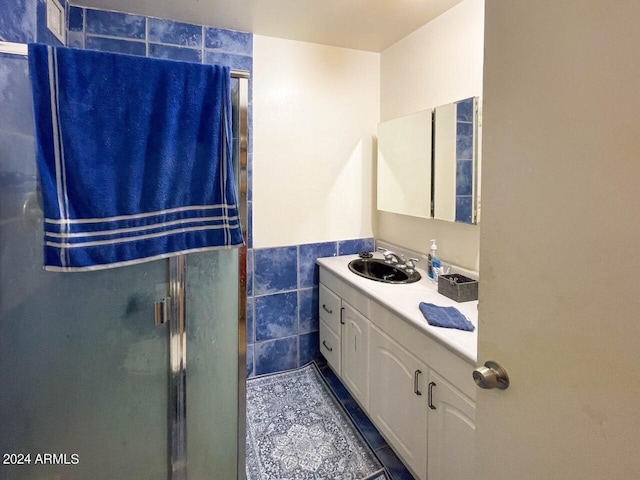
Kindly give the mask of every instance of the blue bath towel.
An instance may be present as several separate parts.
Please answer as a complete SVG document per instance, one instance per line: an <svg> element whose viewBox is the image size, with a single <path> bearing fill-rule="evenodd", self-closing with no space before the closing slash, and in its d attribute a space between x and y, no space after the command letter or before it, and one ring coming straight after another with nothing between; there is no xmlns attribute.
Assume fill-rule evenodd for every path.
<svg viewBox="0 0 640 480"><path fill-rule="evenodd" d="M45 269L56 271L76 271L101 269L147 261L182 253L240 246L243 242L239 221L232 163L230 72L228 67L180 62L33 44L29 48L29 66L34 105L37 161L42 189L45 224Z"/></svg>
<svg viewBox="0 0 640 480"><path fill-rule="evenodd" d="M452 328L467 331L473 331L475 327L459 310L454 307L446 307L438 306L430 303L420 302L419 308L427 320L430 325L447 328Z"/></svg>

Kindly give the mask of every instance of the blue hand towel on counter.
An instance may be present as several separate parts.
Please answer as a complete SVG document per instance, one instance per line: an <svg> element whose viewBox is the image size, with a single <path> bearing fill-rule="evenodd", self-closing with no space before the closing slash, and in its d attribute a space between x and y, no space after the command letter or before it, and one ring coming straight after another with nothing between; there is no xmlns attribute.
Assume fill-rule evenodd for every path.
<svg viewBox="0 0 640 480"><path fill-rule="evenodd" d="M447 328L452 328L467 331L473 331L475 327L459 310L454 307L445 307L439 306L429 303L421 302L418 306L430 325Z"/></svg>
<svg viewBox="0 0 640 480"><path fill-rule="evenodd" d="M42 189L45 224L45 269L56 271L94 270L138 263L183 253L243 245L238 212L232 161L230 69L226 67L155 59L61 47L31 44L29 48L29 66L34 104L37 161Z"/></svg>

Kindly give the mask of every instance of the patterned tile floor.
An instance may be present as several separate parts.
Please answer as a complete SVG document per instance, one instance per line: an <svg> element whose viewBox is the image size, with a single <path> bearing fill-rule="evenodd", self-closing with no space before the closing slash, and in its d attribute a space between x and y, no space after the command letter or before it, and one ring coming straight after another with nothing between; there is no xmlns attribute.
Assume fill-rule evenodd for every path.
<svg viewBox="0 0 640 480"><path fill-rule="evenodd" d="M332 370L325 364L319 364L320 371L335 395L344 407L363 436L380 461L387 470L391 477L391 480L415 480L412 475L397 456L392 450L373 424L359 406Z"/></svg>

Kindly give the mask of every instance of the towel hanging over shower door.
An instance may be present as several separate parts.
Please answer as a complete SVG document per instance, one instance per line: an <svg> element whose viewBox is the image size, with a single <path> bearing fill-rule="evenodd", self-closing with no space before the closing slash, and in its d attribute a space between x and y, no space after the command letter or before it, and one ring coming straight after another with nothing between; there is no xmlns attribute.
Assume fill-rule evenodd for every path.
<svg viewBox="0 0 640 480"><path fill-rule="evenodd" d="M29 47L29 66L33 95L36 132L36 152L42 190L45 221L45 270L76 271L103 269L158 259L182 253L240 246L243 242L239 221L232 162L230 71L228 67L198 64L34 44Z"/></svg>

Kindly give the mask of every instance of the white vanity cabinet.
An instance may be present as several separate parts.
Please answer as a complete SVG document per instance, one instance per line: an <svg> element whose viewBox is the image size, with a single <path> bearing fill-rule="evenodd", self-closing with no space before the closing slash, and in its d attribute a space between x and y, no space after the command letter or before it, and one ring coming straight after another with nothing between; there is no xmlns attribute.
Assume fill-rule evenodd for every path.
<svg viewBox="0 0 640 480"><path fill-rule="evenodd" d="M471 374L474 366L447 348L441 343L380 303L349 284L333 272L320 268L319 312L320 320L320 349L330 365L394 450L402 459L418 480L457 480L474 478L475 408L475 386Z"/></svg>
<svg viewBox="0 0 640 480"><path fill-rule="evenodd" d="M333 370L341 379L350 392L365 410L369 407L369 322L365 315L368 311L369 305L369 300L344 283L334 277L329 278L324 274L324 280L328 285L322 282L323 276L321 273L321 281L319 289L320 350ZM339 291L341 296L336 295L335 291ZM348 300L352 301L354 305L350 304Z"/></svg>
<svg viewBox="0 0 640 480"><path fill-rule="evenodd" d="M370 369L369 350L369 321L347 302L343 301L342 320L342 379L344 383L365 410L369 408L369 373Z"/></svg>
<svg viewBox="0 0 640 480"><path fill-rule="evenodd" d="M371 372L380 371L380 376L370 378L370 416L397 453L419 480L454 480L474 478L475 408L475 386L471 373L474 367L376 302L372 302L370 311L371 329ZM391 371L395 378L388 378L386 369Z"/></svg>
<svg viewBox="0 0 640 480"><path fill-rule="evenodd" d="M319 326L320 350L323 355L336 374L342 376L341 359L341 299L334 293L321 283L319 289Z"/></svg>
<svg viewBox="0 0 640 480"><path fill-rule="evenodd" d="M371 374L370 383L370 405L369 416L398 454L419 478L424 479L427 474L427 436L426 385L427 366L417 358L394 341L386 334L373 326L371 330L370 343Z"/></svg>
<svg viewBox="0 0 640 480"><path fill-rule="evenodd" d="M432 401L433 409L429 408L428 419L428 478L440 480L454 480L475 478L475 402L462 393L434 371L430 371L428 380L432 390Z"/></svg>

